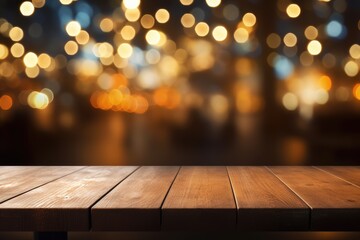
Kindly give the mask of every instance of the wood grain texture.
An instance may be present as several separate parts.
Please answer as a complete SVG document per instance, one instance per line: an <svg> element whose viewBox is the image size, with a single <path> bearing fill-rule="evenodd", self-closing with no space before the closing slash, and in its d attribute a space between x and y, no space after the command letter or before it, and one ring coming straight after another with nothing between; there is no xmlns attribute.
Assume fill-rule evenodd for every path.
<svg viewBox="0 0 360 240"><path fill-rule="evenodd" d="M97 231L113 231L156 230L160 230L161 218L161 206L170 187L180 167L142 167L126 179L102 199L93 207L91 212L92 216L92 230ZM112 218L112 222L107 220Z"/></svg>
<svg viewBox="0 0 360 240"><path fill-rule="evenodd" d="M25 167L22 166L18 167L0 167L0 203L23 193L44 184L83 168L83 167L50 166L42 167L37 167L33 166Z"/></svg>
<svg viewBox="0 0 360 240"><path fill-rule="evenodd" d="M243 230L307 230L309 226L310 208L285 185L264 167L228 167L228 171L236 200L238 210L237 225L238 229Z"/></svg>
<svg viewBox="0 0 360 240"><path fill-rule="evenodd" d="M360 226L359 222L360 216L360 188L357 187L330 174L312 167L270 167L271 171L289 187L295 192L312 208L311 213L311 230L329 230L333 231L340 230L360 230Z"/></svg>
<svg viewBox="0 0 360 240"><path fill-rule="evenodd" d="M351 183L360 187L360 166L341 166L337 167L331 166L321 166L323 167L318 167L318 168L330 173L347 181L351 182Z"/></svg>
<svg viewBox="0 0 360 240"><path fill-rule="evenodd" d="M134 171L138 167L88 167L42 186L10 200L0 204L0 230L13 231L85 231L90 229L90 207L113 187Z"/></svg>
<svg viewBox="0 0 360 240"><path fill-rule="evenodd" d="M236 207L230 183L227 172L226 167L182 167L179 172L166 198L162 208L162 228L165 230L184 230L189 229L201 230L236 229Z"/></svg>

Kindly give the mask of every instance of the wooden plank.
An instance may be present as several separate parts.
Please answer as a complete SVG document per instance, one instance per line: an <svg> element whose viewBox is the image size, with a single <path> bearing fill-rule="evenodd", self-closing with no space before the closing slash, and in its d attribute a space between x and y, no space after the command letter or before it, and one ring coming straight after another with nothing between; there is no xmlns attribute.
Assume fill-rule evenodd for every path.
<svg viewBox="0 0 360 240"><path fill-rule="evenodd" d="M59 178L63 176L79 170L85 167L76 166L72 167L64 166L38 167L24 167L0 167L0 203L23 193L44 184Z"/></svg>
<svg viewBox="0 0 360 240"><path fill-rule="evenodd" d="M236 201L238 210L237 224L237 228L241 230L271 230L275 231L282 230L307 230L309 226L310 208L285 185L264 167L228 167L228 171Z"/></svg>
<svg viewBox="0 0 360 240"><path fill-rule="evenodd" d="M351 182L351 183L360 187L360 166L343 166L339 167L331 166L325 166L321 167L318 167L318 168L330 173L347 181Z"/></svg>
<svg viewBox="0 0 360 240"><path fill-rule="evenodd" d="M42 186L10 200L0 204L0 230L13 231L77 231L85 231L90 229L90 207L117 184L134 171L138 167L88 167Z"/></svg>
<svg viewBox="0 0 360 240"><path fill-rule="evenodd" d="M330 174L318 169L311 167L270 167L271 171L289 187L295 192L312 208L311 213L311 230L328 230L332 231L341 230L360 230L360 226L359 222L360 216L360 188L357 187Z"/></svg>
<svg viewBox="0 0 360 240"><path fill-rule="evenodd" d="M202 230L235 229L236 225L236 207L230 183L227 172L226 167L217 167L182 167L179 172L166 198L162 208L162 228L165 230Z"/></svg>
<svg viewBox="0 0 360 240"><path fill-rule="evenodd" d="M161 206L168 191L180 167L142 167L121 183L95 205L91 210L92 220L92 230L97 231L116 231L155 230L160 230L161 218Z"/></svg>

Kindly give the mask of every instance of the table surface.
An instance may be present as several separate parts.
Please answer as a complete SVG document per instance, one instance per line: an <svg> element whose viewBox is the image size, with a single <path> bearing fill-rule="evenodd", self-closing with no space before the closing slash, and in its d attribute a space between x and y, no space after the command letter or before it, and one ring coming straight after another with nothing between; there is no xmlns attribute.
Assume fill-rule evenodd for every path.
<svg viewBox="0 0 360 240"><path fill-rule="evenodd" d="M277 166L273 167L217 166L90 166L5 166L0 168L0 231L143 231L176 230L271 230L284 231L291 230L304 231L313 230L317 231L360 230L360 166L328 167Z"/></svg>

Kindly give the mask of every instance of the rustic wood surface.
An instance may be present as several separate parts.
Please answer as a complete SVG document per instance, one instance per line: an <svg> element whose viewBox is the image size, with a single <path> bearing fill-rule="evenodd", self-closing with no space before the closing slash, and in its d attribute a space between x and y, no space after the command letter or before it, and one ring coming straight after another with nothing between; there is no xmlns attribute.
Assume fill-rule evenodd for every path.
<svg viewBox="0 0 360 240"><path fill-rule="evenodd" d="M170 187L180 167L142 167L126 179L96 204L92 209L92 229L95 231L117 231L124 230L128 231L141 230L160 230L161 218L161 206ZM112 218L112 222L107 220Z"/></svg>
<svg viewBox="0 0 360 240"><path fill-rule="evenodd" d="M328 231L345 230L360 231L360 167L229 167L220 166L172 167L110 167L7 167L0 167L0 231L36 231L43 232L92 231L187 230L217 230L221 229L256 230L324 230Z"/></svg>
<svg viewBox="0 0 360 240"><path fill-rule="evenodd" d="M268 170L264 167L237 167L228 167L228 171L236 200L238 210L237 225L239 229L254 230L304 230L309 228L310 209L302 200L285 185Z"/></svg>
<svg viewBox="0 0 360 240"><path fill-rule="evenodd" d="M229 178L227 172L226 167L182 167L177 176L162 207L162 225L163 229L177 230L180 229L235 229L236 225L236 207Z"/></svg>
<svg viewBox="0 0 360 240"><path fill-rule="evenodd" d="M343 180L328 173L313 167L270 167L271 171L311 207L311 230L348 230L359 229L360 209L360 188L357 187Z"/></svg>

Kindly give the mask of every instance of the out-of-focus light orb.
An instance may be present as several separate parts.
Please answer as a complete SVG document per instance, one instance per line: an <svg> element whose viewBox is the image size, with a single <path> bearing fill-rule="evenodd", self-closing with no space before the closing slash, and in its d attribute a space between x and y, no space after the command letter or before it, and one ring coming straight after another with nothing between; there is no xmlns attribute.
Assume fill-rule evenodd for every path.
<svg viewBox="0 0 360 240"><path fill-rule="evenodd" d="M30 16L34 13L35 9L34 5L30 1L27 1L23 2L20 6L20 11L23 16Z"/></svg>
<svg viewBox="0 0 360 240"><path fill-rule="evenodd" d="M152 45L156 45L160 43L161 37L159 31L155 30L152 30L148 31L145 37L148 44Z"/></svg>
<svg viewBox="0 0 360 240"><path fill-rule="evenodd" d="M249 27L253 27L256 23L257 20L255 15L254 14L249 12L250 13L246 13L243 17L243 19L242 19L245 26Z"/></svg>
<svg viewBox="0 0 360 240"><path fill-rule="evenodd" d="M9 50L8 50L7 46L3 45L4 44L0 44L0 58L1 60L6 58L9 54Z"/></svg>
<svg viewBox="0 0 360 240"><path fill-rule="evenodd" d="M41 93L45 94L48 98L49 99L49 103L50 103L52 102L54 98L54 94L52 90L48 88L45 88L41 90Z"/></svg>
<svg viewBox="0 0 360 240"><path fill-rule="evenodd" d="M120 33L123 39L128 41L132 40L135 36L136 35L136 31L133 27L129 25L125 25L121 30Z"/></svg>
<svg viewBox="0 0 360 240"><path fill-rule="evenodd" d="M27 77L31 78L35 78L39 75L40 71L39 67L37 66L30 68L27 67L25 70L25 74L26 72Z"/></svg>
<svg viewBox="0 0 360 240"><path fill-rule="evenodd" d="M318 104L322 104L320 105L327 103L329 99L329 95L327 91L323 89L320 89L316 91L316 95L315 102Z"/></svg>
<svg viewBox="0 0 360 240"><path fill-rule="evenodd" d="M39 55L38 60L38 64L40 68L45 69L49 67L50 67L51 63L51 58L48 54L44 53L43 53Z"/></svg>
<svg viewBox="0 0 360 240"><path fill-rule="evenodd" d="M301 11L301 7L300 9L299 5L295 4L290 4L286 9L286 11L287 15L291 18L296 18L300 15Z"/></svg>
<svg viewBox="0 0 360 240"><path fill-rule="evenodd" d="M336 89L335 96L338 101L342 101L344 102L349 100L350 96L350 91L347 87L341 86Z"/></svg>
<svg viewBox="0 0 360 240"><path fill-rule="evenodd" d="M130 9L135 9L139 7L141 2L140 0L123 0L123 5L124 3L125 8Z"/></svg>
<svg viewBox="0 0 360 240"><path fill-rule="evenodd" d="M13 56L13 57L17 58L22 57L25 51L25 49L23 45L19 43L14 43L16 44L13 44L10 50L10 51Z"/></svg>
<svg viewBox="0 0 360 240"><path fill-rule="evenodd" d="M316 39L318 35L318 31L317 28L316 28L313 26L308 26L305 30L304 32L305 36L308 40L312 40Z"/></svg>
<svg viewBox="0 0 360 240"><path fill-rule="evenodd" d="M331 53L327 53L327 55L326 53L322 59L322 64L327 68L331 68L335 67L336 63L336 57L332 54Z"/></svg>
<svg viewBox="0 0 360 240"><path fill-rule="evenodd" d="M211 109L216 115L218 117L227 113L229 109L229 102L227 98L224 95L220 94L215 94L210 97L210 105Z"/></svg>
<svg viewBox="0 0 360 240"><path fill-rule="evenodd" d="M312 56L308 51L305 51L300 54L300 63L304 66L311 66L313 64L314 60L313 54Z"/></svg>
<svg viewBox="0 0 360 240"><path fill-rule="evenodd" d="M97 45L97 55L101 58L108 58L113 56L114 49L112 45L111 44L107 42L104 42Z"/></svg>
<svg viewBox="0 0 360 240"><path fill-rule="evenodd" d="M41 8L45 5L46 1L44 0L32 0L32 2L35 8Z"/></svg>
<svg viewBox="0 0 360 240"><path fill-rule="evenodd" d="M192 4L193 2L193 0L180 0L181 4L185 6L188 6Z"/></svg>
<svg viewBox="0 0 360 240"><path fill-rule="evenodd" d="M104 32L110 32L112 31L114 27L114 23L113 23L112 19L108 18L105 18L100 21L100 25L99 25L101 30Z"/></svg>
<svg viewBox="0 0 360 240"><path fill-rule="evenodd" d="M155 23L155 21L154 17L149 14L144 14L146 15L143 15L140 21L141 22L141 26L146 29L149 29L153 27Z"/></svg>
<svg viewBox="0 0 360 240"><path fill-rule="evenodd" d="M213 29L212 34L212 35L215 40L221 42L219 41L224 41L227 37L228 32L227 31L225 27L223 26L217 26Z"/></svg>
<svg viewBox="0 0 360 240"><path fill-rule="evenodd" d="M327 24L325 29L328 36L336 38L340 36L342 34L343 28L342 24L335 20L332 20Z"/></svg>
<svg viewBox="0 0 360 240"><path fill-rule="evenodd" d="M195 27L195 31L198 36L202 37L206 36L209 32L209 27L207 23L203 22L199 22Z"/></svg>
<svg viewBox="0 0 360 240"><path fill-rule="evenodd" d="M234 38L236 42L240 43L244 43L248 41L249 37L249 32L244 28L238 28L234 33Z"/></svg>
<svg viewBox="0 0 360 240"><path fill-rule="evenodd" d="M357 63L355 61L351 60L347 62L344 67L344 70L347 76L351 77L355 77L358 73L359 71L359 67Z"/></svg>
<svg viewBox="0 0 360 240"><path fill-rule="evenodd" d="M24 56L23 61L26 67L31 68L35 67L38 63L38 57L35 53L31 52L29 52Z"/></svg>
<svg viewBox="0 0 360 240"><path fill-rule="evenodd" d="M312 55L316 55L320 54L322 50L322 46L320 42L316 40L313 40L308 43L307 48L308 52Z"/></svg>
<svg viewBox="0 0 360 240"><path fill-rule="evenodd" d="M108 90L112 88L114 82L112 76L110 74L106 73L103 73L98 77L97 82L97 83L101 89L106 90Z"/></svg>
<svg viewBox="0 0 360 240"><path fill-rule="evenodd" d="M66 5L70 5L74 0L60 0L61 4Z"/></svg>
<svg viewBox="0 0 360 240"><path fill-rule="evenodd" d="M358 100L360 100L360 84L358 83L354 86L353 91L353 93L354 97Z"/></svg>
<svg viewBox="0 0 360 240"><path fill-rule="evenodd" d="M78 44L74 41L70 40L72 41L69 41L65 44L64 49L67 54L71 56L76 54L78 51Z"/></svg>
<svg viewBox="0 0 360 240"><path fill-rule="evenodd" d="M206 2L208 6L213 8L217 7L221 4L221 0L206 0Z"/></svg>
<svg viewBox="0 0 360 240"><path fill-rule="evenodd" d="M192 14L188 13L184 14L181 18L181 21L182 25L186 28L192 28L190 27L194 26L195 22L195 18Z"/></svg>
<svg viewBox="0 0 360 240"><path fill-rule="evenodd" d="M349 52L350 56L354 59L359 59L360 57L360 45L358 44L354 44L350 47Z"/></svg>
<svg viewBox="0 0 360 240"><path fill-rule="evenodd" d="M10 30L9 34L9 38L10 37L12 41L17 42L21 40L23 38L24 34L22 29L18 27L14 27Z"/></svg>
<svg viewBox="0 0 360 240"><path fill-rule="evenodd" d="M298 99L296 95L292 93L288 92L283 96L282 101L283 105L287 110L292 111L296 110L296 109L298 106Z"/></svg>
<svg viewBox="0 0 360 240"><path fill-rule="evenodd" d="M49 99L47 95L41 92L35 91L34 91L30 93L27 100L28 100L28 102L29 106L35 109L44 109L48 106L49 102Z"/></svg>
<svg viewBox="0 0 360 240"><path fill-rule="evenodd" d="M272 34L269 34L266 40L267 44L269 47L274 49L279 47L281 43L281 39L279 35L275 33L270 33Z"/></svg>
<svg viewBox="0 0 360 240"><path fill-rule="evenodd" d="M126 58L124 59L130 58L133 53L133 48L130 44L126 43L121 43L123 44L120 44L117 50L117 52L121 58Z"/></svg>
<svg viewBox="0 0 360 240"><path fill-rule="evenodd" d="M297 43L297 38L295 34L291 33L287 33L284 37L283 42L284 40L284 44L288 47L294 47Z"/></svg>
<svg viewBox="0 0 360 240"><path fill-rule="evenodd" d="M0 109L4 110L5 111L9 110L13 106L13 102L12 98L8 95L4 95L0 97Z"/></svg>
<svg viewBox="0 0 360 240"><path fill-rule="evenodd" d="M136 8L134 9L127 9L125 12L125 18L130 22L134 22L138 21L138 18L139 20L141 13L140 15L140 10Z"/></svg>
<svg viewBox="0 0 360 240"><path fill-rule="evenodd" d="M160 23L164 23L168 22L170 17L170 13L165 9L160 9L155 13L155 16L156 20Z"/></svg>
<svg viewBox="0 0 360 240"><path fill-rule="evenodd" d="M89 42L90 38L89 33L88 35L87 31L83 30L81 30L79 34L76 36L76 40L78 44L83 45L87 44Z"/></svg>
<svg viewBox="0 0 360 240"><path fill-rule="evenodd" d="M319 86L323 89L327 91L329 91L330 90L332 86L332 82L330 77L326 75L324 75L320 77L319 82Z"/></svg>
<svg viewBox="0 0 360 240"><path fill-rule="evenodd" d="M223 10L223 14L224 18L230 21L233 21L238 19L239 15L239 9L236 5L232 4L229 4L225 6Z"/></svg>
<svg viewBox="0 0 360 240"><path fill-rule="evenodd" d="M286 57L280 55L275 58L275 66L274 64L276 76L280 79L285 79L294 72L294 64Z"/></svg>
<svg viewBox="0 0 360 240"><path fill-rule="evenodd" d="M70 21L66 26L66 31L68 35L73 37L77 36L80 32L81 30L81 26L79 22L75 21Z"/></svg>
<svg viewBox="0 0 360 240"><path fill-rule="evenodd" d="M150 50L146 52L145 56L146 60L149 64L156 64L160 61L161 57L161 55L159 51L155 49L150 49Z"/></svg>

